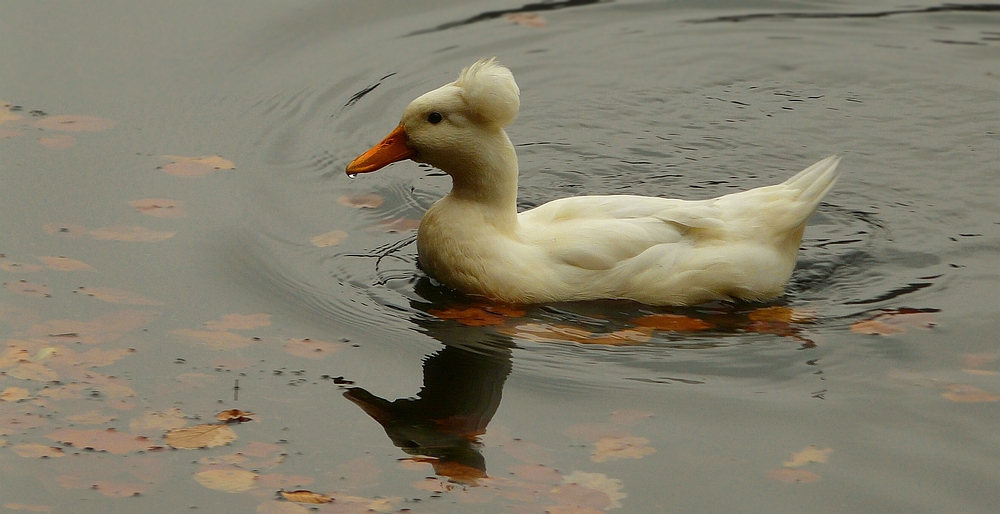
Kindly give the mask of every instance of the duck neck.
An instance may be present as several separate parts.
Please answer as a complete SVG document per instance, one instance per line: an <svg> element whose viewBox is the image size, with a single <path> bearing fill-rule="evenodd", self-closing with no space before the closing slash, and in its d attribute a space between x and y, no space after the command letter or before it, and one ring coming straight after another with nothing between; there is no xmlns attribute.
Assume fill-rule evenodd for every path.
<svg viewBox="0 0 1000 514"><path fill-rule="evenodd" d="M514 231L517 227L517 198L518 164L515 150L505 132L500 129L498 137L490 138L478 148L474 155L464 160L461 172L450 173L453 180L453 187L448 196L454 201L471 202L484 214L487 221L503 231Z"/></svg>

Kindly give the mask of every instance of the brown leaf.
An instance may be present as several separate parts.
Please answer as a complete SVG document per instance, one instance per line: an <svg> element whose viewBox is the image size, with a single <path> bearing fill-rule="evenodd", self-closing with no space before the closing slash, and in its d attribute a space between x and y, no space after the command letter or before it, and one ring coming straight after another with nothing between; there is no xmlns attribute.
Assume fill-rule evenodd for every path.
<svg viewBox="0 0 1000 514"><path fill-rule="evenodd" d="M45 285L28 282L24 280L20 280L16 282L4 283L3 286L9 290L16 293L28 296L39 297L51 297L52 289Z"/></svg>
<svg viewBox="0 0 1000 514"><path fill-rule="evenodd" d="M791 454L792 458L788 461L781 463L786 467L801 467L811 463L823 463L827 462L829 455L832 451L832 448L820 449L814 445L809 445L802 450Z"/></svg>
<svg viewBox="0 0 1000 514"><path fill-rule="evenodd" d="M172 334L193 343L197 343L204 344L212 349L219 350L228 350L248 347L256 342L254 338L224 331L215 331L211 330L207 331L190 329L176 329L169 332Z"/></svg>
<svg viewBox="0 0 1000 514"><path fill-rule="evenodd" d="M471 326L484 326L501 325L506 322L506 318L524 316L525 311L518 308L498 304L494 305L487 305L464 307L452 307L442 310L430 309L427 313L442 319L454 320L464 325Z"/></svg>
<svg viewBox="0 0 1000 514"><path fill-rule="evenodd" d="M286 500L297 503L318 504L329 503L333 501L332 497L322 494L306 490L297 490L295 491L279 491L280 496Z"/></svg>
<svg viewBox="0 0 1000 514"><path fill-rule="evenodd" d="M383 221L372 227L372 229L391 233L398 232L410 232L418 229L421 221L407 218L400 218L392 220Z"/></svg>
<svg viewBox="0 0 1000 514"><path fill-rule="evenodd" d="M653 454L656 450L648 445L650 440L642 437L626 437L616 438L610 437L602 438L594 443L595 448L591 455L591 460L595 462L604 462L610 460L624 459L628 458L637 459Z"/></svg>
<svg viewBox="0 0 1000 514"><path fill-rule="evenodd" d="M50 137L42 137L38 140L41 145L47 148L57 150L72 148L76 142L76 138L68 135L57 135Z"/></svg>
<svg viewBox="0 0 1000 514"><path fill-rule="evenodd" d="M950 384L944 387L948 390L941 395L952 402L967 403L995 402L1000 401L1000 396L967 384Z"/></svg>
<svg viewBox="0 0 1000 514"><path fill-rule="evenodd" d="M93 238L100 240L109 240L125 242L158 242L174 236L177 232L157 231L139 226L113 226L90 230L89 233Z"/></svg>
<svg viewBox="0 0 1000 514"><path fill-rule="evenodd" d="M87 233L87 229L83 226L71 224L65 224L51 223L43 226L43 230L50 235L57 235L70 238L77 238L81 237Z"/></svg>
<svg viewBox="0 0 1000 514"><path fill-rule="evenodd" d="M222 316L219 321L209 321L204 324L207 329L214 331L237 330L247 330L264 327L271 325L271 315L266 313L259 313L248 315L233 314Z"/></svg>
<svg viewBox="0 0 1000 514"><path fill-rule="evenodd" d="M174 448L183 449L193 449L208 448L226 445L237 439L237 435L227 424L203 424L185 428L170 429L164 436L168 445Z"/></svg>
<svg viewBox="0 0 1000 514"><path fill-rule="evenodd" d="M255 487L256 473L240 469L211 469L194 474L194 479L207 488L232 493L241 492L249 490Z"/></svg>
<svg viewBox="0 0 1000 514"><path fill-rule="evenodd" d="M111 120L92 116L70 115L59 115L44 118L39 120L34 123L35 127L48 130L54 130L78 132L85 131L101 131L109 129L115 126L118 122Z"/></svg>
<svg viewBox="0 0 1000 514"><path fill-rule="evenodd" d="M45 436L48 438L64 444L68 444L77 448L90 449L98 451L105 451L115 454L125 454L136 451L152 450L157 446L146 438L134 436L111 429L102 430L98 429L85 430L69 429L61 429Z"/></svg>
<svg viewBox="0 0 1000 514"><path fill-rule="evenodd" d="M640 326L647 327L659 330L678 331L682 332L706 330L712 328L710 324L700 319L682 315L668 314L655 314L633 319L632 322Z"/></svg>
<svg viewBox="0 0 1000 514"><path fill-rule="evenodd" d="M113 303L137 305L162 305L162 302L157 301L141 295L132 292L119 289L100 287L81 287L73 292L79 292L106 302Z"/></svg>
<svg viewBox="0 0 1000 514"><path fill-rule="evenodd" d="M136 434L156 432L175 429L184 427L187 423L184 413L179 409L175 407L165 411L147 411L140 416L131 420L129 424L129 429L131 433Z"/></svg>
<svg viewBox="0 0 1000 514"><path fill-rule="evenodd" d="M94 268L87 264L81 261L64 257L46 256L38 257L48 268L63 271L94 271Z"/></svg>
<svg viewBox="0 0 1000 514"><path fill-rule="evenodd" d="M162 218L183 218L187 216L184 206L184 202L174 200L159 198L148 198L146 199L136 200L129 202L129 205L141 213L152 216Z"/></svg>
<svg viewBox="0 0 1000 514"><path fill-rule="evenodd" d="M20 456L26 458L57 458L66 456L63 450L57 447L52 447L40 444L32 443L28 444L13 445L10 449Z"/></svg>
<svg viewBox="0 0 1000 514"><path fill-rule="evenodd" d="M310 241L314 246L322 248L333 246L340 243L342 241L348 236L347 232L340 230L335 230L321 234L310 239Z"/></svg>
<svg viewBox="0 0 1000 514"><path fill-rule="evenodd" d="M341 350L347 346L342 343L336 343L307 339L293 339L286 340L285 349L287 353L297 356L312 359L322 359Z"/></svg>
<svg viewBox="0 0 1000 514"><path fill-rule="evenodd" d="M7 387L0 395L0 401L9 402L18 402L30 398L30 392L26 389L18 387Z"/></svg>
<svg viewBox="0 0 1000 514"><path fill-rule="evenodd" d="M383 198L374 194L361 194L357 195L344 195L337 198L337 203L346 207L361 208L376 208L383 204Z"/></svg>
<svg viewBox="0 0 1000 514"><path fill-rule="evenodd" d="M767 477L781 482L790 483L813 483L821 480L820 476L807 470L799 468L777 468L765 473Z"/></svg>
<svg viewBox="0 0 1000 514"><path fill-rule="evenodd" d="M225 423L244 423L252 420L255 413L244 411L237 409L230 409L216 414L216 419Z"/></svg>
<svg viewBox="0 0 1000 514"><path fill-rule="evenodd" d="M189 177L199 177L218 170L228 170L235 169L234 163L219 156L192 157L176 156L164 156L164 158L173 161L165 165L158 167L165 173L176 176Z"/></svg>

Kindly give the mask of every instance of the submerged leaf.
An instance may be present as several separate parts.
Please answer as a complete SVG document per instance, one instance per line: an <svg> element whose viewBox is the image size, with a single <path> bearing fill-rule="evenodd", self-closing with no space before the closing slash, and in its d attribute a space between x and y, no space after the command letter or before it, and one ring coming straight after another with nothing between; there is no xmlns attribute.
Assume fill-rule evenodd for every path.
<svg viewBox="0 0 1000 514"><path fill-rule="evenodd" d="M164 158L173 161L165 165L158 167L165 173L176 176L189 177L196 177L203 176L217 170L225 170L236 169L233 162L218 156L193 157L175 156L164 156Z"/></svg>
<svg viewBox="0 0 1000 514"><path fill-rule="evenodd" d="M149 198L145 199L130 201L129 205L138 211L144 214L156 217L165 218L185 218L187 214L184 208L184 203L181 201L159 198Z"/></svg>
<svg viewBox="0 0 1000 514"><path fill-rule="evenodd" d="M62 271L94 271L94 268L87 264L81 261L60 256L59 257L51 256L42 256L38 258L49 268Z"/></svg>
<svg viewBox="0 0 1000 514"><path fill-rule="evenodd" d="M271 323L270 314L264 313L247 315L233 314L222 316L219 321L209 321L204 324L206 329L215 331L234 330L247 330L269 326Z"/></svg>
<svg viewBox="0 0 1000 514"><path fill-rule="evenodd" d="M359 194L357 195L344 195L337 198L337 203L344 206L356 208L376 208L383 204L383 197L373 194Z"/></svg>
<svg viewBox="0 0 1000 514"><path fill-rule="evenodd" d="M147 411L140 416L131 420L129 424L129 429L132 434L142 433L157 432L165 430L170 430L184 427L187 423L184 413L175 407L165 411Z"/></svg>
<svg viewBox="0 0 1000 514"><path fill-rule="evenodd" d="M40 444L31 443L27 444L22 444L11 446L11 449L18 455L25 458L57 458L66 456L61 448L48 446Z"/></svg>
<svg viewBox="0 0 1000 514"><path fill-rule="evenodd" d="M226 445L238 438L237 434L226 424L203 424L185 428L170 429L164 436L167 444L174 448L183 449L195 449L216 447Z"/></svg>
<svg viewBox="0 0 1000 514"><path fill-rule="evenodd" d="M150 450L157 446L144 437L131 435L111 429L102 430L98 429L85 430L69 429L61 429L46 436L50 439L79 448L108 452L121 455L136 451Z"/></svg>
<svg viewBox="0 0 1000 514"><path fill-rule="evenodd" d="M334 230L332 231L321 234L310 239L310 241L314 246L322 248L333 246L338 244L348 236L347 232L340 230Z"/></svg>
<svg viewBox="0 0 1000 514"><path fill-rule="evenodd" d="M246 491L255 487L256 473L240 469L213 469L200 472L194 475L194 479L207 488L230 493L234 493Z"/></svg>
<svg viewBox="0 0 1000 514"><path fill-rule="evenodd" d="M713 328L710 324L700 319L682 315L668 314L655 314L633 319L632 322L640 326L647 327L659 330L678 331L682 332L691 331L699 331Z"/></svg>
<svg viewBox="0 0 1000 514"><path fill-rule="evenodd" d="M90 230L88 233L97 240L109 240L127 242L158 242L173 237L177 232L165 231L157 231L140 226L113 226Z"/></svg>
<svg viewBox="0 0 1000 514"><path fill-rule="evenodd" d="M286 352L290 354L311 359L322 359L341 350L347 346L342 343L336 343L307 339L297 339L293 338L287 340L285 346Z"/></svg>
<svg viewBox="0 0 1000 514"><path fill-rule="evenodd" d="M102 131L114 127L117 123L116 121L98 117L91 116L71 115L60 115L43 118L35 122L34 126L41 129L67 131L77 132L86 131Z"/></svg>
<svg viewBox="0 0 1000 514"><path fill-rule="evenodd" d="M1000 401L1000 396L970 385L964 384L950 384L946 386L947 391L941 394L943 397L953 402L966 403L971 403L994 402Z"/></svg>
<svg viewBox="0 0 1000 514"><path fill-rule="evenodd" d="M802 450L791 454L792 458L788 461L781 463L786 467L800 467L810 463L823 463L827 462L829 455L832 451L832 448L820 449L814 445L810 445Z"/></svg>
<svg viewBox="0 0 1000 514"><path fill-rule="evenodd" d="M68 135L57 135L55 136L38 138L39 144L47 148L57 150L72 148L76 142L76 138Z"/></svg>
<svg viewBox="0 0 1000 514"><path fill-rule="evenodd" d="M224 331L215 331L211 330L207 331L190 329L176 329L169 332L174 335L191 342L204 344L215 350L225 350L243 348L250 346L256 342L254 338L242 335Z"/></svg>
<svg viewBox="0 0 1000 514"><path fill-rule="evenodd" d="M88 296L96 298L105 302L136 305L161 305L163 303L129 291L119 289L100 287L84 287L80 286L75 292L80 292Z"/></svg>
<svg viewBox="0 0 1000 514"><path fill-rule="evenodd" d="M931 329L937 324L936 317L933 311L904 308L881 312L870 319L856 322L851 325L851 331L862 334L873 335L886 335L906 332L908 328Z"/></svg>
<svg viewBox="0 0 1000 514"><path fill-rule="evenodd" d="M594 442L595 448L591 455L591 460L595 462L604 462L609 460L624 459L628 458L637 459L650 455L657 451L648 445L650 441L646 438L633 436L620 438L606 437Z"/></svg>
<svg viewBox="0 0 1000 514"><path fill-rule="evenodd" d="M42 284L31 283L24 280L20 280L16 282L4 283L3 286L10 291L27 296L40 297L51 297L52 291L50 287Z"/></svg>

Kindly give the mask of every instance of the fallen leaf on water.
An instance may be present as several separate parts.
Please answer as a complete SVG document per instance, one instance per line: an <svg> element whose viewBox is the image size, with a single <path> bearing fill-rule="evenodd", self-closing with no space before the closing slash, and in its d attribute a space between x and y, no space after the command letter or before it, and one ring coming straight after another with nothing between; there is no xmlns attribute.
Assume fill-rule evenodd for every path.
<svg viewBox="0 0 1000 514"><path fill-rule="evenodd" d="M767 472L765 476L778 481L788 483L813 483L821 480L820 476L807 470L799 468L777 468Z"/></svg>
<svg viewBox="0 0 1000 514"><path fill-rule="evenodd" d="M39 120L34 123L34 127L50 130L70 131L74 132L89 131L101 131L109 129L115 126L118 122L111 120L92 116L70 115L59 115L44 118Z"/></svg>
<svg viewBox="0 0 1000 514"><path fill-rule="evenodd" d="M57 343L72 343L79 342L89 344L94 344L112 341L120 338L127 332L142 326L158 316L156 312L127 310L107 314L87 322L76 320L52 320L30 327L27 332L27 336Z"/></svg>
<svg viewBox="0 0 1000 514"><path fill-rule="evenodd" d="M69 224L50 223L43 226L43 230L50 235L57 235L70 238L77 238L81 237L87 233L87 229L81 225Z"/></svg>
<svg viewBox="0 0 1000 514"><path fill-rule="evenodd" d="M40 271L44 269L44 267L36 264L30 264L17 262L5 261L0 264L0 269L5 270L3 271L14 273L32 273Z"/></svg>
<svg viewBox="0 0 1000 514"><path fill-rule="evenodd" d="M184 329L175 329L169 333L191 342L204 344L215 350L226 350L242 348L250 346L256 342L255 338L229 332L223 331Z"/></svg>
<svg viewBox="0 0 1000 514"><path fill-rule="evenodd" d="M205 328L213 331L236 330L247 330L264 327L271 325L271 315L266 313L257 313L248 315L234 314L224 315L217 321L209 321L204 324Z"/></svg>
<svg viewBox="0 0 1000 514"><path fill-rule="evenodd" d="M98 429L85 430L69 429L61 429L45 436L48 438L64 444L69 444L76 448L89 449L108 452L121 455L136 451L150 450L157 447L149 439L124 433L111 429L102 430Z"/></svg>
<svg viewBox="0 0 1000 514"><path fill-rule="evenodd" d="M394 220L384 221L370 228L377 230L391 233L396 232L407 232L417 230L420 225L420 220L405 218L399 218Z"/></svg>
<svg viewBox="0 0 1000 514"><path fill-rule="evenodd" d="M20 280L16 282L4 283L3 286L9 290L16 293L28 296L41 297L51 297L52 290L48 286L41 284L31 283L24 280Z"/></svg>
<svg viewBox="0 0 1000 514"><path fill-rule="evenodd" d="M252 420L255 413L244 411L237 409L230 409L216 414L216 419L225 423L244 423Z"/></svg>
<svg viewBox="0 0 1000 514"><path fill-rule="evenodd" d="M322 494L306 490L297 490L295 491L279 491L279 495L286 500L297 503L316 504L329 503L333 501L332 497Z"/></svg>
<svg viewBox="0 0 1000 514"><path fill-rule="evenodd" d="M1000 396L967 384L950 384L945 386L947 390L941 395L952 402L967 403L995 402L1000 401Z"/></svg>
<svg viewBox="0 0 1000 514"><path fill-rule="evenodd" d="M615 438L609 437L600 439L594 443L595 448L591 455L591 460L595 462L604 462L609 460L624 459L628 458L637 459L653 454L657 451L649 445L649 440L645 438L632 436L628 437Z"/></svg>
<svg viewBox="0 0 1000 514"><path fill-rule="evenodd" d="M2 505L7 509L16 510L20 510L32 512L52 512L53 507L45 505L33 504L10 503L6 503Z"/></svg>
<svg viewBox="0 0 1000 514"><path fill-rule="evenodd" d="M433 309L426 311L430 314L442 319L454 320L464 325L471 326L484 326L501 325L510 317L519 317L524 316L525 311L517 308L497 304L499 305L472 306L464 308L460 307L452 307L442 310L437 310Z"/></svg>
<svg viewBox="0 0 1000 514"><path fill-rule="evenodd" d="M287 340L285 346L286 352L290 354L311 359L322 359L345 348L346 344L328 342L309 339L297 339L293 338Z"/></svg>
<svg viewBox="0 0 1000 514"><path fill-rule="evenodd" d="M651 337L653 329L648 327L640 327L632 329L624 329L606 333L594 333L580 327L564 325L553 325L542 323L526 323L510 328L501 328L499 332L518 338L536 342L569 342L583 344L596 344L617 346L641 344L647 342Z"/></svg>
<svg viewBox="0 0 1000 514"><path fill-rule="evenodd" d="M181 201L159 198L149 198L145 199L130 201L129 205L138 211L144 214L156 217L165 218L185 218L187 214L184 208L184 203Z"/></svg>
<svg viewBox="0 0 1000 514"><path fill-rule="evenodd" d="M68 135L57 135L50 137L42 137L38 140L41 145L47 148L57 150L72 148L76 142L76 138Z"/></svg>
<svg viewBox="0 0 1000 514"><path fill-rule="evenodd" d="M252 472L240 469L214 469L200 472L194 474L194 479L206 488L231 493L243 492L251 489L255 487L255 481L257 474Z"/></svg>
<svg viewBox="0 0 1000 514"><path fill-rule="evenodd" d="M174 448L183 449L195 449L216 447L225 445L237 439L237 435L227 424L203 424L185 428L170 429L164 436L167 444Z"/></svg>
<svg viewBox="0 0 1000 514"><path fill-rule="evenodd" d="M125 348L121 348L109 350L102 350L99 348L92 348L78 353L71 350L60 350L53 361L62 364L66 364L73 366L102 367L110 365L135 351Z"/></svg>
<svg viewBox="0 0 1000 514"><path fill-rule="evenodd" d="M816 311L813 309L798 309L782 306L771 306L773 307L759 308L752 311L747 315L749 319L755 321L784 322L782 323L806 323L812 321L816 318Z"/></svg>
<svg viewBox="0 0 1000 514"><path fill-rule="evenodd" d="M98 425L107 423L116 419L116 417L102 413L101 411L95 409L85 413L68 416L66 419L74 424L85 424Z"/></svg>
<svg viewBox="0 0 1000 514"><path fill-rule="evenodd" d="M62 271L94 271L94 268L87 264L81 261L61 256L42 256L38 258L49 268Z"/></svg>
<svg viewBox="0 0 1000 514"><path fill-rule="evenodd" d="M22 116L12 111L12 108L20 111L20 107L13 106L9 103L4 101L0 101L0 125L9 121L15 121L20 120Z"/></svg>
<svg viewBox="0 0 1000 514"><path fill-rule="evenodd" d="M83 393L88 387L86 384L74 383L57 387L52 387L48 386L40 390L37 395L41 397L49 398L53 400L78 399L83 399Z"/></svg>
<svg viewBox="0 0 1000 514"><path fill-rule="evenodd" d="M786 467L800 467L810 463L823 463L827 462L829 455L832 451L832 448L820 449L814 445L810 445L800 451L791 454L791 460L781 462Z"/></svg>
<svg viewBox="0 0 1000 514"><path fill-rule="evenodd" d="M534 483L549 484L556 484L563 481L563 476L556 470L550 467L542 465L516 465L508 467L508 471L521 480Z"/></svg>
<svg viewBox="0 0 1000 514"><path fill-rule="evenodd" d="M512 23L528 27L539 28L546 26L546 20L539 15L534 13L510 13L505 15L504 19Z"/></svg>
<svg viewBox="0 0 1000 514"><path fill-rule="evenodd" d="M41 364L32 362L28 362L19 364L12 369L7 371L7 375L18 379L43 382L55 381L59 377L57 372Z"/></svg>
<svg viewBox="0 0 1000 514"><path fill-rule="evenodd" d="M713 328L710 324L700 319L682 315L668 314L655 314L633 319L632 323L640 326L647 327L659 330L678 331L684 332L689 331L698 331Z"/></svg>
<svg viewBox="0 0 1000 514"><path fill-rule="evenodd" d="M165 159L171 160L171 162L158 168L170 175L186 177L199 177L218 170L228 170L235 169L235 164L231 161L218 156L193 157L175 156L164 156Z"/></svg>
<svg viewBox="0 0 1000 514"><path fill-rule="evenodd" d="M113 226L90 230L88 233L97 240L109 240L125 242L158 242L172 237L177 233L170 231L158 231L139 226Z"/></svg>
<svg viewBox="0 0 1000 514"><path fill-rule="evenodd" d="M602 473L589 473L577 470L570 474L563 477L566 484L575 484L597 491L604 493L610 502L609 508L621 508L619 500L624 499L627 495L622 492L623 486L622 481L618 479L612 479Z"/></svg>
<svg viewBox="0 0 1000 514"><path fill-rule="evenodd" d="M30 392L26 389L18 387L7 387L0 395L0 401L12 402L16 402L30 398Z"/></svg>
<svg viewBox="0 0 1000 514"><path fill-rule="evenodd" d="M886 335L906 332L908 328L930 329L936 325L936 317L933 311L903 308L881 312L870 319L856 322L851 325L851 332L869 335Z"/></svg>
<svg viewBox="0 0 1000 514"><path fill-rule="evenodd" d="M106 302L113 303L137 305L161 305L163 303L129 291L119 289L100 287L83 287L81 286L73 292L79 292Z"/></svg>
<svg viewBox="0 0 1000 514"><path fill-rule="evenodd" d="M147 411L140 416L131 420L129 424L129 429L131 433L135 434L155 432L176 429L184 427L187 423L184 413L179 409L175 407L165 411Z"/></svg>
<svg viewBox="0 0 1000 514"><path fill-rule="evenodd" d="M315 246L322 248L333 246L340 243L342 241L348 236L347 232L340 230L335 230L321 234L310 239L310 242Z"/></svg>
<svg viewBox="0 0 1000 514"><path fill-rule="evenodd" d="M557 485L549 490L547 495L561 504L545 508L547 512L561 514L589 514L593 511L600 512L610 509L615 504L605 492L572 482Z"/></svg>
<svg viewBox="0 0 1000 514"><path fill-rule="evenodd" d="M124 483L105 481L96 481L90 488L95 490L106 496L114 498L134 497L139 496L147 491L147 485L136 483Z"/></svg>
<svg viewBox="0 0 1000 514"><path fill-rule="evenodd" d="M25 458L57 458L66 456L63 450L57 447L52 447L40 444L30 443L11 446L11 449L18 455Z"/></svg>
<svg viewBox="0 0 1000 514"><path fill-rule="evenodd" d="M357 195L344 195L337 198L337 203L346 207L361 208L376 208L383 204L383 197L373 194L359 194Z"/></svg>

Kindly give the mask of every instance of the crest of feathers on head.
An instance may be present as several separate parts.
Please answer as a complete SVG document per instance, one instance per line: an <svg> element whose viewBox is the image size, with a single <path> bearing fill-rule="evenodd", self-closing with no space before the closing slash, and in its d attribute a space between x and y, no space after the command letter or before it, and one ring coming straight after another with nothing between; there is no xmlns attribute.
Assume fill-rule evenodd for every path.
<svg viewBox="0 0 1000 514"><path fill-rule="evenodd" d="M502 127L506 126L513 122L519 111L519 89L510 70L499 64L494 58L480 60L468 67L463 69L454 85L461 88L463 97L470 108L485 119Z"/></svg>

